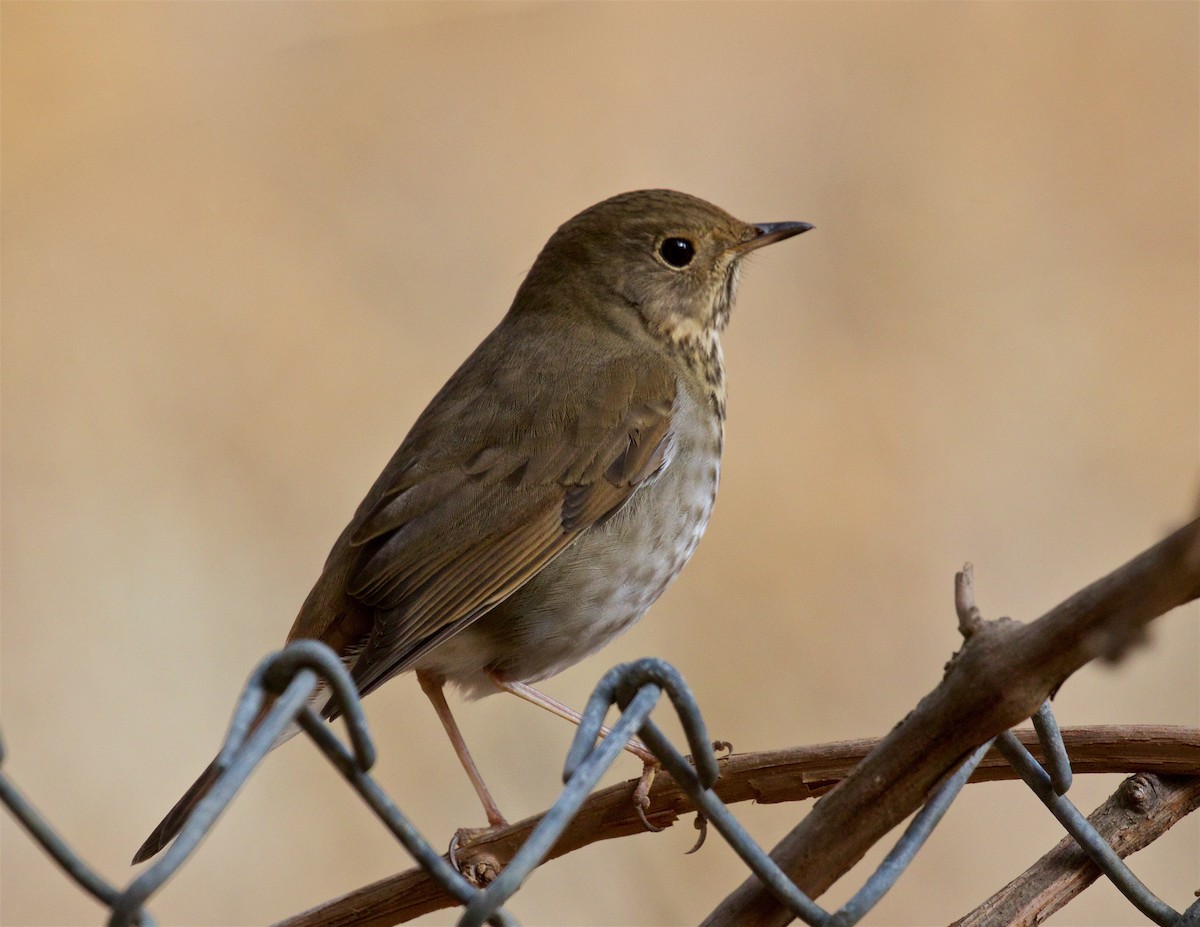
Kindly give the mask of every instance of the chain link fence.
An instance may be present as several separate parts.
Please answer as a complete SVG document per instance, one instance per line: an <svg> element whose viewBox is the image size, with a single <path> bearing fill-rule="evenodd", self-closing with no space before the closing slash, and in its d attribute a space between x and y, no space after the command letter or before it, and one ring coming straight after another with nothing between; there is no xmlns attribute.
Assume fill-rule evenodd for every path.
<svg viewBox="0 0 1200 927"><path fill-rule="evenodd" d="M739 823L712 789L718 778L718 764L700 710L686 683L672 666L656 658L616 666L601 679L590 699L564 765L564 789L514 856L486 886L476 885L429 844L399 807L370 775L376 754L354 684L334 652L316 641L299 641L263 660L246 683L216 762L220 775L176 839L157 860L122 889L109 884L79 857L0 770L0 800L73 881L109 909L108 927L153 926L146 903L183 865L281 733L296 722L410 854L463 909L458 922L463 927L518 924L504 906L547 855L603 775L633 736L639 736L691 799L702 820L726 840L755 875L802 921L812 927L848 927L859 922L897 881L993 744L1101 871L1149 922L1165 927L1200 927L1200 899L1181 913L1148 889L1066 795L1073 779L1069 759L1048 701L1032 719L1047 762L1041 765L1010 730L977 747L934 792L866 883L838 911L828 912L797 887ZM682 723L692 756L683 756L649 717L665 694ZM349 731L344 743L309 705L322 682L331 688ZM612 705L622 713L609 736L600 738L601 722ZM271 706L258 724L253 723L268 702Z"/></svg>

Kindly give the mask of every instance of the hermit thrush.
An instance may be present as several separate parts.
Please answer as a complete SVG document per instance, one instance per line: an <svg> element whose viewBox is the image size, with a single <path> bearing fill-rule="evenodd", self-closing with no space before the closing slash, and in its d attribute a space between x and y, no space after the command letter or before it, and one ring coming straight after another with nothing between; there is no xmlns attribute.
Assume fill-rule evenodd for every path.
<svg viewBox="0 0 1200 927"><path fill-rule="evenodd" d="M580 213L558 229L537 257L506 316L429 403L336 542L287 639L317 638L341 655L363 695L405 670L414 670L446 726L493 825L503 822L456 730L441 688L449 680L474 698L505 688L557 711L562 707L528 687L590 655L641 618L690 558L706 526L717 490L725 410L725 385L720 335L730 316L741 259L756 248L809 230L806 223L746 224L701 199L673 191L653 190L619 194ZM171 839L217 775L211 765L137 852L135 863L153 855Z"/></svg>

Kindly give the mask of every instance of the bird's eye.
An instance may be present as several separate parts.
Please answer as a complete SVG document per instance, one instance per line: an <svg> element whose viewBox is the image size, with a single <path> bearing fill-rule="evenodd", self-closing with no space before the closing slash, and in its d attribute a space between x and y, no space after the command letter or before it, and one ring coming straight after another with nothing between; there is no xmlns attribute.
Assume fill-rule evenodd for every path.
<svg viewBox="0 0 1200 927"><path fill-rule="evenodd" d="M690 264L695 255L695 247L690 240L677 237L671 237L664 240L659 247L659 253L663 260L669 265L676 268L682 268Z"/></svg>

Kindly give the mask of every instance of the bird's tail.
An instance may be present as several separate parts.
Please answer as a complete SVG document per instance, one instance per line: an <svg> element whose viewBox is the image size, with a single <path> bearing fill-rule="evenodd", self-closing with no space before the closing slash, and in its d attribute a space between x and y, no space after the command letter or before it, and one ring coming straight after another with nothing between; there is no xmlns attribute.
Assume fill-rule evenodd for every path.
<svg viewBox="0 0 1200 927"><path fill-rule="evenodd" d="M135 865L152 857L162 850L180 831L195 807L211 790L222 771L214 759L168 813L137 851L131 862ZM317 686L310 700L310 707L320 715L324 712L330 700L331 691L323 681ZM274 696L268 696L250 726L246 736L255 730L269 711L274 701ZM293 722L283 730L272 745L272 750L300 732L299 724Z"/></svg>
<svg viewBox="0 0 1200 927"><path fill-rule="evenodd" d="M180 831L196 805L208 794L222 771L213 760L154 830L134 855L132 863L137 864L151 858L164 848Z"/></svg>

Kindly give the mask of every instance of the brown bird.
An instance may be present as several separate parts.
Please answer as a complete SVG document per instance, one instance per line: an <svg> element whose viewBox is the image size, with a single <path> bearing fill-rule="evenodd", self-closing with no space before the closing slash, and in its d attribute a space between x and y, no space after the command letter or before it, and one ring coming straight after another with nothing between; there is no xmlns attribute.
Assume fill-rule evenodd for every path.
<svg viewBox="0 0 1200 927"><path fill-rule="evenodd" d="M341 533L287 638L316 638L340 654L363 696L399 673L413 669L439 715L494 827L504 823L459 734L441 688L451 681L472 698L508 690L566 717L576 714L529 687L590 655L640 619L688 561L705 529L717 492L726 396L720 335L730 316L741 260L752 250L811 229L807 223L748 224L695 197L664 189L623 193L589 208L560 226L537 257L506 315L431 401ZM219 772L211 765L139 849L134 863L154 855L173 838Z"/></svg>

